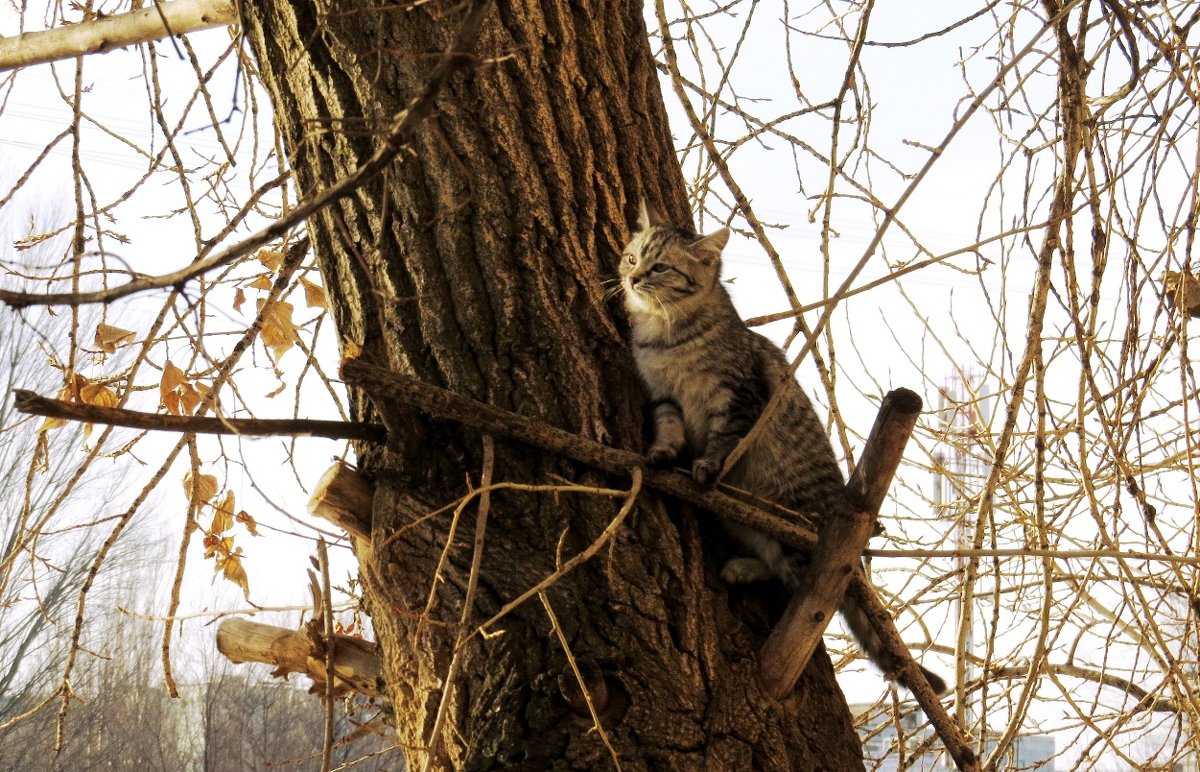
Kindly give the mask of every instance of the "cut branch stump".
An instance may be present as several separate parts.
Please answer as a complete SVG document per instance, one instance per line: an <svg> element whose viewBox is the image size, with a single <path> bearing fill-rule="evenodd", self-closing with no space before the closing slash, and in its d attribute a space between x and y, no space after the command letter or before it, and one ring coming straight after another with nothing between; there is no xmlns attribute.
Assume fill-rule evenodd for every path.
<svg viewBox="0 0 1200 772"><path fill-rule="evenodd" d="M274 675L285 677L290 673L300 673L312 679L316 688L323 694L326 677L325 652L307 630L296 630L257 623L241 618L228 618L219 625L216 638L218 651L233 663L255 662L275 666ZM334 653L335 691L341 693L348 689L373 698L378 696L382 669L375 643L347 635L336 635Z"/></svg>
<svg viewBox="0 0 1200 772"><path fill-rule="evenodd" d="M308 505L309 512L334 524L352 536L362 545L369 545L374 488L368 476L359 469L339 460L330 467L319 480L310 498Z"/></svg>

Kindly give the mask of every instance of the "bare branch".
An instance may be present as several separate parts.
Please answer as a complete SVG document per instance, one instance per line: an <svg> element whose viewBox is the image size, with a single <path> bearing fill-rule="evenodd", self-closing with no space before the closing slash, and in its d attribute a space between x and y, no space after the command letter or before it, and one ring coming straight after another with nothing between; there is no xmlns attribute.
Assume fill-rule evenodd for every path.
<svg viewBox="0 0 1200 772"><path fill-rule="evenodd" d="M155 3L150 7L110 16L104 16L44 31L29 32L9 37L0 37L0 72L63 59L99 53L156 40L171 35L181 35L237 23L236 5L229 0L174 0L170 2Z"/></svg>
<svg viewBox="0 0 1200 772"><path fill-rule="evenodd" d="M800 513L789 513L789 519L770 514L770 505L765 502L763 508L748 504L718 490L706 490L678 472L644 469L645 459L639 454L606 446L536 420L525 417L357 360L343 363L342 374L348 384L360 387L381 404L409 404L435 416L454 420L488 433L520 441L613 474L629 475L633 470L641 470L647 486L697 505L707 510L773 536L796 548L809 549L816 543L816 533L795 523L805 520Z"/></svg>
<svg viewBox="0 0 1200 772"><path fill-rule="evenodd" d="M377 443L384 442L387 430L376 424L306 419L253 419L189 416L149 413L121 408L112 408L43 397L28 390L14 390L15 406L20 412L53 418L147 430L255 437L284 435L356 440Z"/></svg>

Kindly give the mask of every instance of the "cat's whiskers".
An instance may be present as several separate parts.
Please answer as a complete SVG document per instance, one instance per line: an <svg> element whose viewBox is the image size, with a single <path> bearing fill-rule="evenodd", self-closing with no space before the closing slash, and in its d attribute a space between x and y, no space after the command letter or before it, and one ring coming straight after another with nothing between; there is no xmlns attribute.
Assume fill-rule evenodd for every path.
<svg viewBox="0 0 1200 772"><path fill-rule="evenodd" d="M673 342L673 323L676 318L682 318L678 304L663 298L659 300L659 305L664 317L667 321L666 327L667 331L667 340ZM669 312L665 306L669 303L673 310L678 313L673 314Z"/></svg>

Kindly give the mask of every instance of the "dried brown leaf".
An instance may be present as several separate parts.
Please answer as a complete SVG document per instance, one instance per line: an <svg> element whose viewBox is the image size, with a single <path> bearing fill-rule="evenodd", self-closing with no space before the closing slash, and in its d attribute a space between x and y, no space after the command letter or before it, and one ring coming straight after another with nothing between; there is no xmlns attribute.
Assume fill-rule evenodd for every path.
<svg viewBox="0 0 1200 772"><path fill-rule="evenodd" d="M247 600L250 598L250 591L248 577L241 561L241 551L240 549L234 554L230 554L224 561L222 565L222 572L225 579L241 587Z"/></svg>
<svg viewBox="0 0 1200 772"><path fill-rule="evenodd" d="M272 352L273 358L277 361L290 348L295 344L297 337L297 329L292 320L293 306L289 303L281 301L269 303L263 300L258 301L259 310L263 317L263 322L260 336L265 346Z"/></svg>
<svg viewBox="0 0 1200 772"><path fill-rule="evenodd" d="M122 345L132 343L135 337L135 332L102 323L97 326L95 334L95 344L97 348L107 353L114 353L116 349Z"/></svg>
<svg viewBox="0 0 1200 772"><path fill-rule="evenodd" d="M84 403L102 407L116 407L119 403L119 397L113 390L106 386L99 384L90 383L81 387L79 391L79 400Z"/></svg>
<svg viewBox="0 0 1200 772"><path fill-rule="evenodd" d="M188 415L194 415L196 407L201 403L203 398L201 394L190 384L184 383L179 390L179 403L182 410Z"/></svg>
<svg viewBox="0 0 1200 772"><path fill-rule="evenodd" d="M214 475L202 474L197 477L194 482L190 471L184 475L183 481L184 491L190 502L198 505L210 501L216 494L218 490L218 480Z"/></svg>
<svg viewBox="0 0 1200 772"><path fill-rule="evenodd" d="M169 360L165 363L160 381L160 393L164 406L166 406L167 395L173 392L182 384L186 382L187 378L185 373ZM176 409L174 413L179 414Z"/></svg>
<svg viewBox="0 0 1200 772"><path fill-rule="evenodd" d="M1162 280L1164 288L1167 292L1166 297L1173 308L1194 317L1200 316L1200 281L1194 275L1185 273L1166 271L1163 276Z"/></svg>
<svg viewBox="0 0 1200 772"><path fill-rule="evenodd" d="M242 523L247 530L251 535L256 537L260 535L257 529L257 525L256 521L253 517L243 510L238 512L235 518L237 522Z"/></svg>
<svg viewBox="0 0 1200 772"><path fill-rule="evenodd" d="M223 500L214 506L214 512L210 532L214 535L220 535L232 528L234 521L235 496L233 490L228 490Z"/></svg>
<svg viewBox="0 0 1200 772"><path fill-rule="evenodd" d="M321 286L301 277L299 281L304 288L306 303L309 308L317 308L328 309L328 304L325 289Z"/></svg>
<svg viewBox="0 0 1200 772"><path fill-rule="evenodd" d="M276 250L264 248L259 251L256 256L260 263L270 271L275 273L282 264L284 257L283 253Z"/></svg>

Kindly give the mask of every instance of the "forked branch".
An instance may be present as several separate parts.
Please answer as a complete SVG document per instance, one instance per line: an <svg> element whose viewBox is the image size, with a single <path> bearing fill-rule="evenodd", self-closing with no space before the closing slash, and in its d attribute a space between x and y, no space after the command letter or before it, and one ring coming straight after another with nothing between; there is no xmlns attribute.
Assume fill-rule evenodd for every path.
<svg viewBox="0 0 1200 772"><path fill-rule="evenodd" d="M792 597L782 617L764 644L760 654L760 670L765 688L777 700L790 692L807 665L829 622L840 605L847 587L856 573L861 573L861 555L873 531L877 516L921 409L921 399L909 389L899 389L889 393L884 399L856 469L847 487L848 494L843 511L827 518L820 531L819 540L806 573L806 585Z"/></svg>

